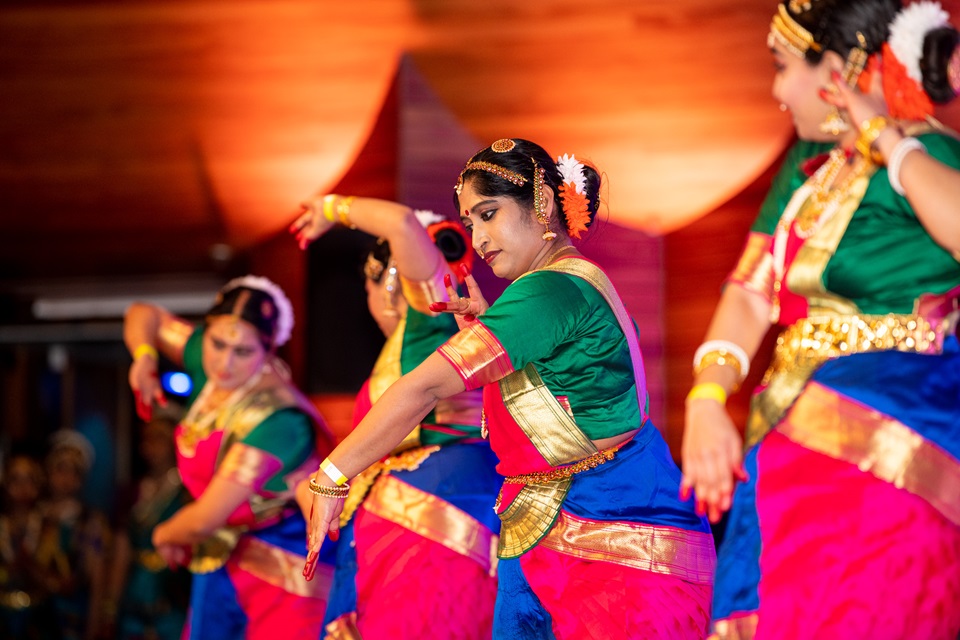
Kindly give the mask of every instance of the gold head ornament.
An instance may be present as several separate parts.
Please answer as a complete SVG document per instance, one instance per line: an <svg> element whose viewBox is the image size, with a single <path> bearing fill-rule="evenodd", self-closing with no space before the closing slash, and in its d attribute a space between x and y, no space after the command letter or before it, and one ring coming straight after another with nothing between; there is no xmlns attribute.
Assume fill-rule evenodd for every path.
<svg viewBox="0 0 960 640"><path fill-rule="evenodd" d="M520 174L495 164L484 161L470 161L464 168L460 174L455 187L455 191L458 196L461 194L464 182L463 176L467 171L474 170L480 170L492 173L518 186L522 186L526 183L526 179Z"/></svg>
<svg viewBox="0 0 960 640"><path fill-rule="evenodd" d="M789 13L785 4L779 4L777 13L772 20L767 42L768 46L772 47L774 43L780 43L792 53L799 57L804 57L809 48L817 52L822 51L822 46L816 42L813 35L796 21ZM800 13L795 5L800 4L804 7L812 6L812 3L801 3L791 2L791 9L796 13Z"/></svg>

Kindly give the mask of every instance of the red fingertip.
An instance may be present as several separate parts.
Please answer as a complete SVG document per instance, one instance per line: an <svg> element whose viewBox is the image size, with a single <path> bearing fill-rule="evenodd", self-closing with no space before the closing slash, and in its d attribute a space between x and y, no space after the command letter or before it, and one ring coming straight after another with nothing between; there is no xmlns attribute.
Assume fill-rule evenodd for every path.
<svg viewBox="0 0 960 640"><path fill-rule="evenodd" d="M444 277L444 283L446 287L451 288L452 288L452 282L450 274L445 274Z"/></svg>
<svg viewBox="0 0 960 640"><path fill-rule="evenodd" d="M446 310L446 303L442 302L432 302L429 307L431 311L436 312L441 312Z"/></svg>
<svg viewBox="0 0 960 640"><path fill-rule="evenodd" d="M472 322L476 320L476 316L472 314L467 314L463 316L465 321L470 322Z"/></svg>
<svg viewBox="0 0 960 640"><path fill-rule="evenodd" d="M686 501L690 498L691 492L691 488L688 486L681 486L680 488L679 497L681 501Z"/></svg>
<svg viewBox="0 0 960 640"><path fill-rule="evenodd" d="M463 277L465 278L470 275L470 271L467 266L468 265L462 264L461 264L459 268Z"/></svg>
<svg viewBox="0 0 960 640"><path fill-rule="evenodd" d="M330 540L335 542L338 541L339 537L339 530L329 530L328 532L328 536Z"/></svg>

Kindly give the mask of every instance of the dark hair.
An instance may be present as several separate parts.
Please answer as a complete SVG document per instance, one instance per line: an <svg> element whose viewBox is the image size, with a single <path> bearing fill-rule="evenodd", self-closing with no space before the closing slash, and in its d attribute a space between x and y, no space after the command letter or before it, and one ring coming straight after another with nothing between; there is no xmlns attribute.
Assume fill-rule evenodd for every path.
<svg viewBox="0 0 960 640"><path fill-rule="evenodd" d="M469 270L473 255L470 251L469 237L460 223L447 220L430 224L426 227L426 231L452 270L458 263L466 263ZM364 276L376 283L379 283L392 255L392 250L386 238L379 238L367 255L364 266Z"/></svg>
<svg viewBox="0 0 960 640"><path fill-rule="evenodd" d="M527 140L514 138L515 147L505 152L499 152L487 147L476 154L466 163L477 162L486 162L523 176L525 180L523 185L517 185L498 175L483 169L467 169L460 175L465 184L468 180L476 192L484 196L493 197L508 197L514 200L527 210L532 211L534 199L533 183L534 159L536 164L544 169L544 183L553 190L555 209L565 233L567 228L567 221L563 209L559 188L562 183L562 177L553 158L541 146ZM584 164L583 174L586 180L586 195L590 220L588 227L593 221L599 208L599 195L601 183L600 174L591 166ZM459 193L454 193L454 204L458 212L460 208Z"/></svg>
<svg viewBox="0 0 960 640"><path fill-rule="evenodd" d="M903 7L900 0L813 0L810 10L796 14L789 10L790 3L784 0L784 4L791 16L812 34L816 42L822 46L821 52L816 51L811 47L806 52L806 60L811 64L818 64L827 50L835 51L846 59L851 49L858 46L857 32L861 33L867 42L867 55L877 53L889 38L889 27ZM947 69L949 61L960 39L955 27L948 25L930 31L924 36L923 51L919 64L922 76L922 88L933 102L944 104L952 100L957 94L950 83Z"/></svg>
<svg viewBox="0 0 960 640"><path fill-rule="evenodd" d="M806 53L806 60L812 64L818 64L826 51L834 51L846 60L851 49L861 46L856 34L861 33L867 44L866 51L868 55L879 52L882 46L889 39L889 27L902 6L900 0L812 0L810 9L799 13L790 12L790 2L784 0L784 4L790 14L797 22L811 33L815 41L822 47L820 51L815 51L811 46Z"/></svg>
<svg viewBox="0 0 960 640"><path fill-rule="evenodd" d="M948 25L930 31L924 36L923 51L920 62L924 90L933 102L943 104L950 102L957 94L950 82L948 70L949 61L960 40L960 35L952 25Z"/></svg>
<svg viewBox="0 0 960 640"><path fill-rule="evenodd" d="M206 327L212 319L218 316L230 315L235 316L251 325L257 330L261 343L268 352L273 348L280 314L277 305L271 296L264 291L243 286L236 286L225 291L221 290L214 303L205 316L204 323Z"/></svg>

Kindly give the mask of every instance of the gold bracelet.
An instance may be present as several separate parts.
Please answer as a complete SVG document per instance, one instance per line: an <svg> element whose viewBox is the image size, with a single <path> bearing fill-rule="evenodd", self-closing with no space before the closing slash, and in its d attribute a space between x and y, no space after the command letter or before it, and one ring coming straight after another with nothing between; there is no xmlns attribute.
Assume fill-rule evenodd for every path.
<svg viewBox="0 0 960 640"><path fill-rule="evenodd" d="M136 361L141 357L146 355L152 357L155 361L159 361L159 355L157 350L153 345L146 343L142 343L136 347L133 353L133 360Z"/></svg>
<svg viewBox="0 0 960 640"><path fill-rule="evenodd" d="M856 141L855 147L859 153L879 166L883 166L885 161L881 153L872 147L882 132L889 127L893 125L893 121L886 116L881 115L877 115L861 123L859 136Z"/></svg>
<svg viewBox="0 0 960 640"><path fill-rule="evenodd" d="M349 492L349 484L345 484L337 487L328 487L317 483L315 479L311 477L309 481L309 489L316 495L324 497L328 497L342 500L346 498Z"/></svg>
<svg viewBox="0 0 960 640"><path fill-rule="evenodd" d="M700 399L712 399L724 406L727 400L727 393L721 384L709 382L694 385L691 389L686 398L687 400Z"/></svg>
<svg viewBox="0 0 960 640"><path fill-rule="evenodd" d="M695 376L711 365L730 366L735 370L738 380L741 378L741 366L739 360L728 351L724 349L718 349L705 353L695 367L694 372Z"/></svg>
<svg viewBox="0 0 960 640"><path fill-rule="evenodd" d="M338 219L341 225L353 229L357 228L349 220L349 212L353 202L355 200L355 196L349 196L339 199L336 208Z"/></svg>
<svg viewBox="0 0 960 640"><path fill-rule="evenodd" d="M339 196L332 194L326 194L322 200L322 210L324 218L330 222L335 223L337 222L335 215L334 205Z"/></svg>

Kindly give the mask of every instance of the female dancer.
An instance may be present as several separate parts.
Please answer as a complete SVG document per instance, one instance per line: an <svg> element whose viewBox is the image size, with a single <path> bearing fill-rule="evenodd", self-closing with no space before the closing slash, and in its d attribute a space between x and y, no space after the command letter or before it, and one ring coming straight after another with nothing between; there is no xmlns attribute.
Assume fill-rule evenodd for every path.
<svg viewBox="0 0 960 640"><path fill-rule="evenodd" d="M326 617L328 638L490 638L496 588L496 558L493 552L500 523L491 509L500 483L490 446L480 437L480 393L468 391L440 402L390 455L374 464L354 480L341 521L335 576ZM430 212L416 211L394 202L365 198L343 197L332 194L303 203L305 211L291 226L302 248L341 222L380 238L364 266L369 311L388 338L371 375L357 396L353 424L357 424L387 387L416 366L458 330L453 317L431 311L429 305L448 299L445 283L449 286L452 273L473 260L462 227ZM313 496L305 481L297 494L308 516Z"/></svg>
<svg viewBox="0 0 960 640"><path fill-rule="evenodd" d="M387 452L443 399L484 385L484 431L500 461L497 469L506 477L496 506L501 522L494 638L702 638L706 631L715 557L706 521L678 498L680 475L657 429L647 420L644 374L634 325L604 273L577 253L570 240L585 231L597 211L600 175L568 155L555 162L540 146L525 140L502 139L475 155L466 165L457 184L455 202L475 248L497 276L514 281L489 309L469 277L469 296L435 304L434 308L476 318L387 390L353 432L325 460L310 486L315 495L310 534L310 557L315 557L325 533L338 528L346 482Z"/></svg>
<svg viewBox="0 0 960 640"><path fill-rule="evenodd" d="M785 167L734 271L695 361L695 385L688 397L683 483L714 520L729 507L734 477L743 479L739 435L722 404L743 378L765 332L774 324L783 325L770 368L754 398L746 436L748 482L738 487L720 560L714 616L719 637L810 638L956 638L960 628L960 419L960 359L954 334L960 286L960 141L931 118L932 103L949 101L960 87L959 36L938 4L923 1L903 8L897 0L791 0L779 4L768 39L777 70L773 93L792 114L799 138L834 144L803 182L795 165Z"/></svg>
<svg viewBox="0 0 960 640"><path fill-rule="evenodd" d="M306 525L294 501L294 486L316 466L317 456L330 450L331 440L321 417L290 382L286 367L274 351L288 339L294 322L290 302L278 287L265 278L248 276L230 281L221 290L201 325L195 328L162 308L138 302L127 310L123 337L134 359L129 377L140 410L148 419L151 403L164 401L157 379L158 352L183 365L199 391L192 397L188 412L176 431L178 465L184 484L196 500L153 529L152 544L168 564L187 564L194 576L185 638L212 639L318 638L330 579L307 583L288 569L301 562Z"/></svg>

